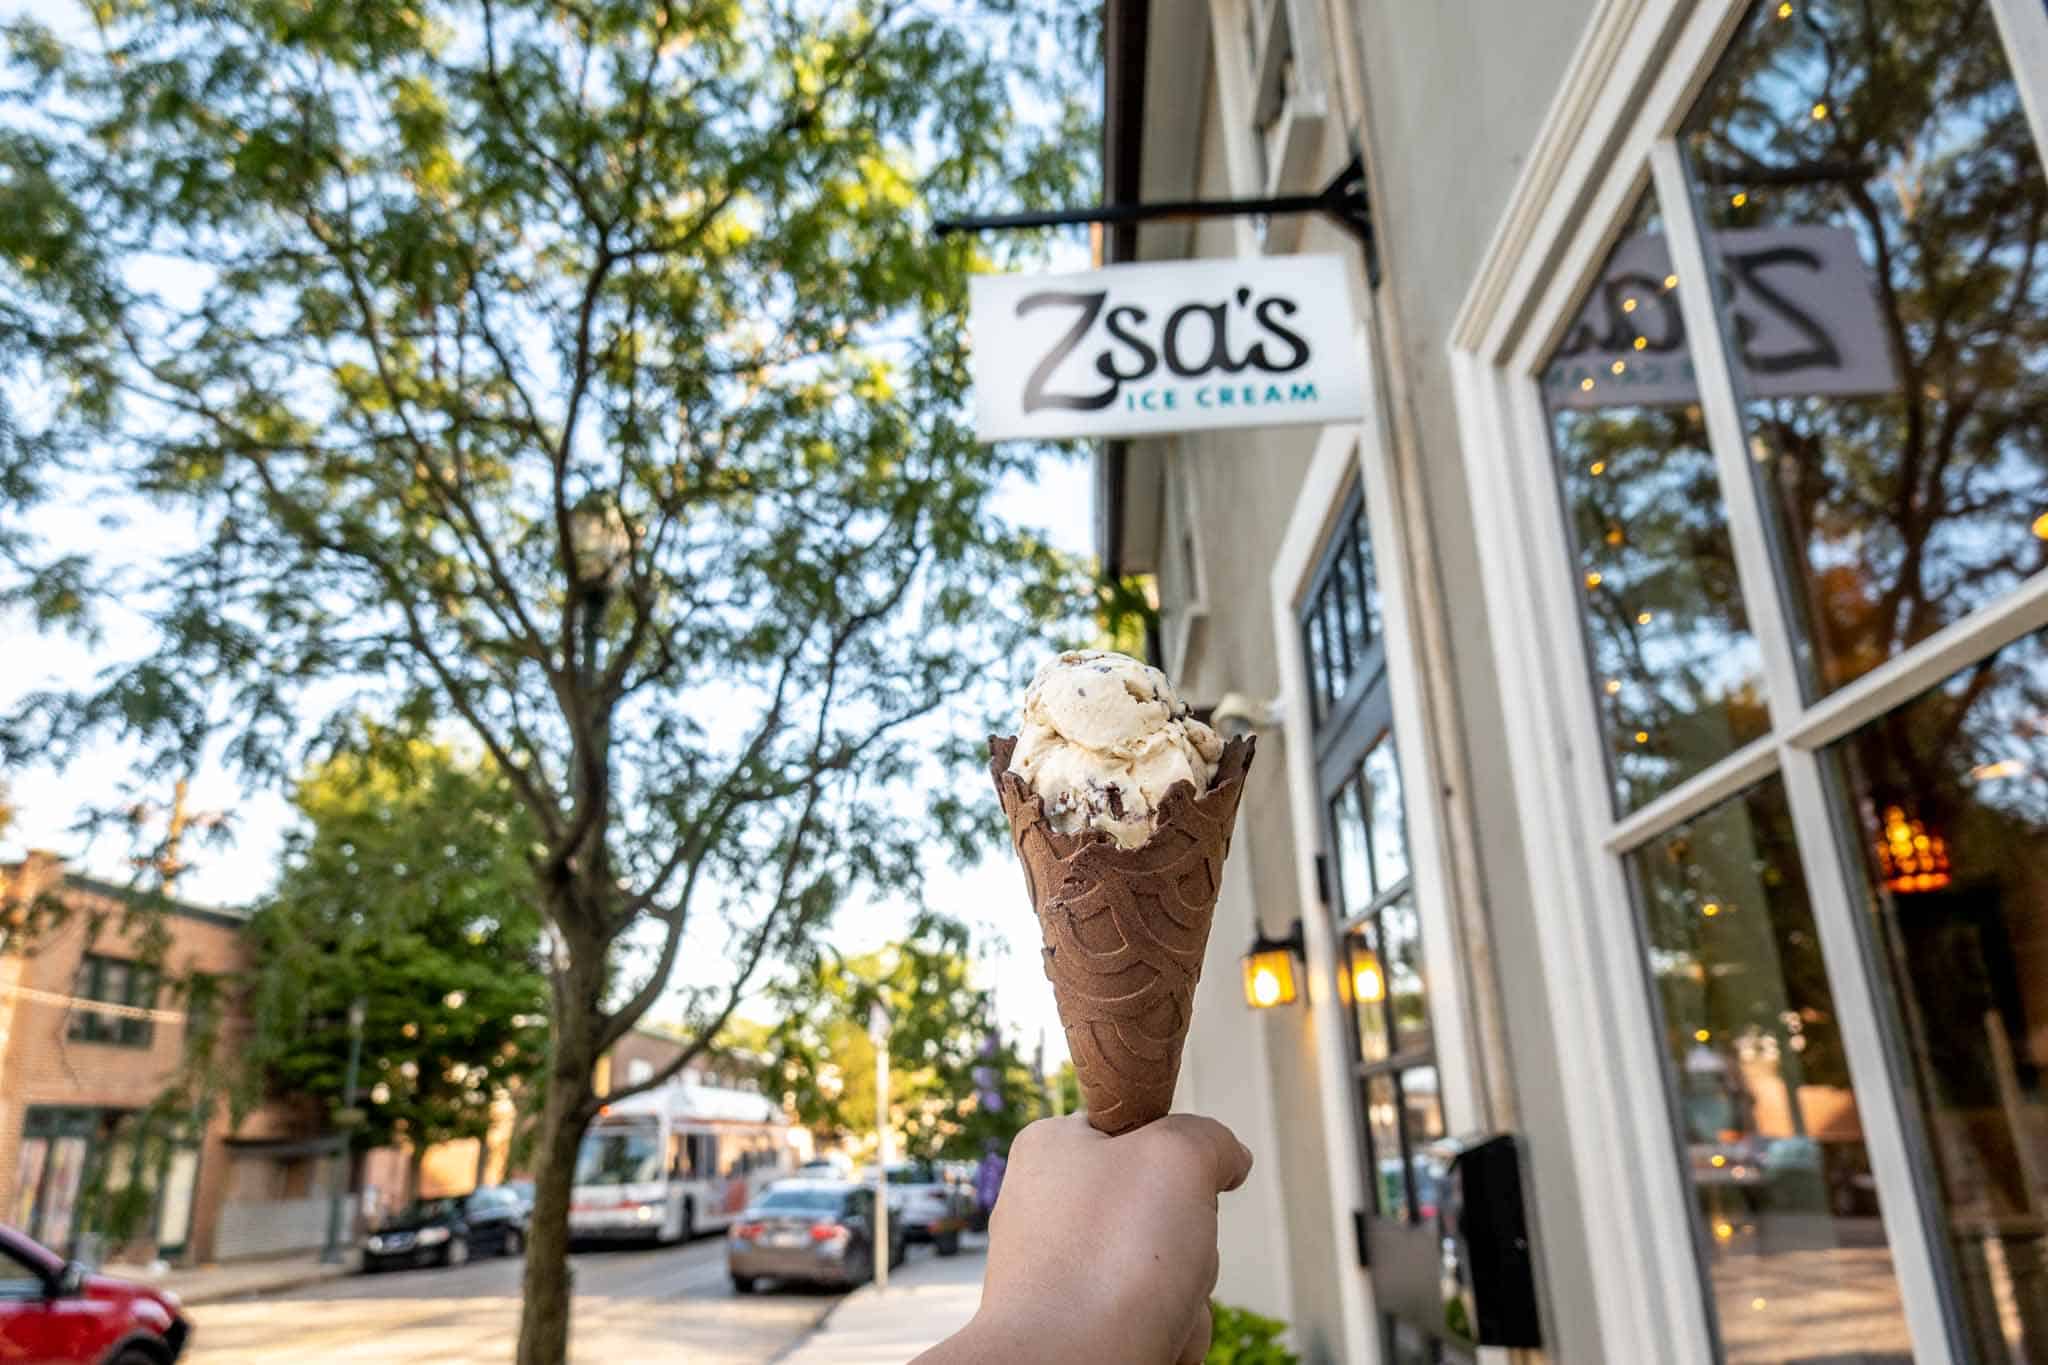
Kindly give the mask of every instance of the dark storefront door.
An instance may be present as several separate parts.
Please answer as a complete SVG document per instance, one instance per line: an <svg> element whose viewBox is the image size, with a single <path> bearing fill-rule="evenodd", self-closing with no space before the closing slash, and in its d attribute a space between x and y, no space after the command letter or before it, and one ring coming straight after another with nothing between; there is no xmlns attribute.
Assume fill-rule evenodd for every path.
<svg viewBox="0 0 2048 1365"><path fill-rule="evenodd" d="M1304 599L1300 619L1313 708L1315 756L1324 823L1321 886L1340 952L1338 994L1350 1016L1358 1145L1371 1207L1357 1211L1359 1252L1372 1272L1386 1360L1427 1365L1455 1358L1428 1331L1440 1318L1437 1240L1433 1230L1438 1195L1421 1158L1423 1147L1446 1134L1405 823L1371 545L1360 492L1354 488Z"/></svg>

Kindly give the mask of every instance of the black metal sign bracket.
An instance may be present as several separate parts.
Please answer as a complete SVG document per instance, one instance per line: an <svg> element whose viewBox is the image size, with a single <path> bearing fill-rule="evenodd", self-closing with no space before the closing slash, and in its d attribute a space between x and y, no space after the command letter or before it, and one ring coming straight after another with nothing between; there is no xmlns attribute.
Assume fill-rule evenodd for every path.
<svg viewBox="0 0 2048 1365"><path fill-rule="evenodd" d="M1322 212L1357 238L1364 252L1369 281L1376 286L1381 278L1371 209L1362 160L1356 157L1322 190L1315 194L1246 199L1205 199L1100 205L1090 208L1017 213L936 220L933 228L940 237L958 232L1022 229L1094 223L1116 224L1225 217Z"/></svg>

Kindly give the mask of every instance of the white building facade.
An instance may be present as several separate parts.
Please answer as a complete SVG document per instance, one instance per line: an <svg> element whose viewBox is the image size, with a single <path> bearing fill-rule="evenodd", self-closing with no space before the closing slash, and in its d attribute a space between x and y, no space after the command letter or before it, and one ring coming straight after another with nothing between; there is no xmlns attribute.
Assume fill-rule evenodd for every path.
<svg viewBox="0 0 2048 1365"><path fill-rule="evenodd" d="M1214 219L1109 231L1114 262L1335 252L1350 262L1365 421L1139 438L1102 447L1098 537L1108 566L1156 579L1159 661L1202 704L1235 691L1270 707L1218 914L1178 1104L1227 1120L1260 1156L1249 1190L1224 1202L1221 1299L1282 1318L1311 1362L2048 1362L2048 181L2048 8L2017 0L1109 0L1105 198L1150 201L1313 193L1361 157L1373 208L1372 246L1322 216ZM1428 1310L1440 1263L1428 1145L1469 1132L1511 1133L1520 1145L1544 1347L1472 1349ZM1303 999L1257 1012L1231 998L1245 944L1301 924Z"/></svg>

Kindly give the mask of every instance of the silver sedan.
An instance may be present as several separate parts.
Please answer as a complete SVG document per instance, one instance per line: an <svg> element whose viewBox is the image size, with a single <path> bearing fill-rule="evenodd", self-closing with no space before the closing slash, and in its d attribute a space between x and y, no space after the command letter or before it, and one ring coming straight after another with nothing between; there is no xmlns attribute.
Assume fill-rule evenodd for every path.
<svg viewBox="0 0 2048 1365"><path fill-rule="evenodd" d="M833 1180L788 1180L771 1187L733 1223L727 1238L728 1267L736 1292L750 1293L761 1280L798 1281L853 1287L872 1277L874 1266L874 1191L867 1187ZM900 1264L904 1258L904 1230L894 1219L889 1228L890 1266Z"/></svg>

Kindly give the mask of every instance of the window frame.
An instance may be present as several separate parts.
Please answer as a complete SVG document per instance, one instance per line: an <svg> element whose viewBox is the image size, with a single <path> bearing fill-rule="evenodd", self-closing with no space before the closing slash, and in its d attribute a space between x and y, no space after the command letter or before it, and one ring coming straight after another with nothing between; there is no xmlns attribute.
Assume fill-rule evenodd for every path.
<svg viewBox="0 0 2048 1365"><path fill-rule="evenodd" d="M1491 631L1499 657L1528 660L1526 683L1502 693L1521 818L1557 834L1525 849L1534 904L1574 907L1542 933L1542 969L1560 998L1585 998L1589 1007L1559 1021L1560 1047L1579 1060L1566 1100L1594 1262L1588 1269L1603 1290L1602 1332L1614 1357L1706 1364L1717 1358L1703 1261L1694 1248L1687 1179L1668 1156L1673 1138L1651 993L1625 861L1660 835L1774 774L1783 779L1883 1206L1883 1220L1917 1361L1946 1365L1958 1357L1917 1101L1890 1025L1889 989L1860 916L1862 870L1825 770L1827 745L2048 622L2048 571L1817 701L1808 698L1770 536L1766 490L1751 475L1740 408L1710 293L1704 240L1682 161L1683 124L1750 7L1748 0L1607 0L1598 9L1454 324L1448 348ZM1526 513L1557 503L1552 451L1540 388L1543 365L1641 193L1654 191L1665 222L1745 606L1762 654L1772 730L1626 816L1613 815L1591 661L1582 643L1567 530L1560 517ZM2039 151L2048 157L2048 11L2035 0L1989 0Z"/></svg>
<svg viewBox="0 0 2048 1365"><path fill-rule="evenodd" d="M1410 737L1396 748L1412 892L1430 998L1438 1093L1447 1132L1488 1123L1486 1068L1478 1050L1472 956L1465 950L1456 899L1459 878L1445 827L1448 820L1425 687L1434 674L1423 665L1428 646L1417 627L1408 584L1406 526L1396 492L1396 445L1377 382L1368 384L1364 421L1323 428L1269 574L1270 614L1289 741L1283 748L1306 963L1305 982L1314 1047L1325 1165L1330 1189L1333 1245L1340 1249L1341 1359L1373 1360L1381 1338L1381 1309L1371 1272L1362 1260L1372 1192L1365 1184L1363 1085L1355 1070L1354 1022L1340 992L1346 956L1337 917L1325 903L1320 861L1330 855L1302 609L1354 499L1360 497L1371 540L1380 609L1378 638L1391 733ZM1354 339L1362 372L1377 376L1371 303L1360 278L1362 323Z"/></svg>
<svg viewBox="0 0 2048 1365"><path fill-rule="evenodd" d="M154 1011L162 989L161 971L133 959L89 951L82 956L74 977L73 994L77 1001ZM155 1018L114 1015L82 1003L73 1005L65 1031L66 1042L109 1046L146 1051L154 1046ZM124 989L119 1000L101 993L110 968L117 967L124 971Z"/></svg>
<svg viewBox="0 0 2048 1365"><path fill-rule="evenodd" d="M1236 193L1246 198L1312 192L1322 187L1313 174L1321 166L1324 126L1333 109L1325 57L1328 45L1319 26L1324 7L1301 0L1210 0L1209 8L1230 177ZM1240 254L1255 255L1293 251L1301 242L1302 216L1282 215L1265 220L1238 219ZM1272 89L1282 79L1275 50L1284 42L1294 65L1293 88Z"/></svg>

